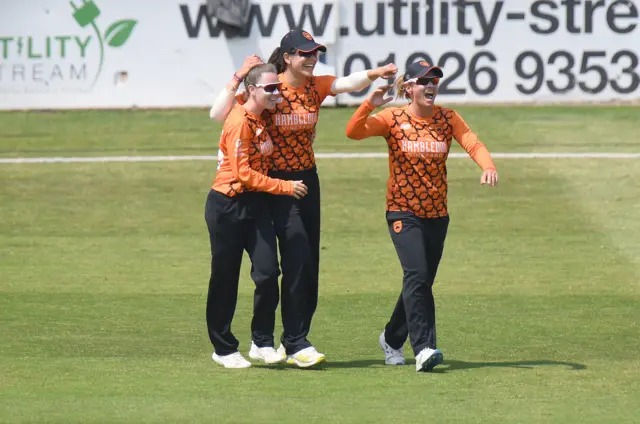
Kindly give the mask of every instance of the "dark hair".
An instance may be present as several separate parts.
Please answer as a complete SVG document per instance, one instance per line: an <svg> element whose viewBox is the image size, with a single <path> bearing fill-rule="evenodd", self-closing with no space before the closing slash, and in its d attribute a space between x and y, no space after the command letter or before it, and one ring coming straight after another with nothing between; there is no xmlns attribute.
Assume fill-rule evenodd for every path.
<svg viewBox="0 0 640 424"><path fill-rule="evenodd" d="M261 76L265 73L277 73L276 66L270 63L266 63L268 64L257 65L252 68L248 73L244 80L245 89L248 91L249 86L257 84Z"/></svg>
<svg viewBox="0 0 640 424"><path fill-rule="evenodd" d="M283 73L286 69L287 65L284 59L284 53L288 53L289 55L293 55L297 53L297 49L292 49L289 51L283 51L282 47L277 47L272 53L268 60L268 63L275 65L277 70L277 74Z"/></svg>
<svg viewBox="0 0 640 424"><path fill-rule="evenodd" d="M268 63L275 65L278 74L283 73L286 69L286 65L283 55L284 53L280 47L277 47L272 53L268 60Z"/></svg>

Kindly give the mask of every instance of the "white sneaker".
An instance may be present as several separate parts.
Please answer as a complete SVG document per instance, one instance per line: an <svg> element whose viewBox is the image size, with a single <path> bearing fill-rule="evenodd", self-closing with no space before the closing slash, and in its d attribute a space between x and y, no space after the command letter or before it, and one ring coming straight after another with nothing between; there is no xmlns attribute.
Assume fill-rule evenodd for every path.
<svg viewBox="0 0 640 424"><path fill-rule="evenodd" d="M226 368L233 368L237 369L242 368L247 368L251 367L251 363L244 358L240 352L235 352L231 354L220 356L214 352L212 355L212 360Z"/></svg>
<svg viewBox="0 0 640 424"><path fill-rule="evenodd" d="M441 351L437 349L425 348L416 356L416 372L431 372L435 366L440 365L443 361L443 355Z"/></svg>
<svg viewBox="0 0 640 424"><path fill-rule="evenodd" d="M390 365L404 365L406 362L402 347L396 350L387 344L383 331L379 337L379 344L385 354L385 364Z"/></svg>
<svg viewBox="0 0 640 424"><path fill-rule="evenodd" d="M325 362L326 359L324 354L320 353L312 346L310 346L299 351L292 355L287 356L287 364L296 365L301 368L307 368L320 363Z"/></svg>
<svg viewBox="0 0 640 424"><path fill-rule="evenodd" d="M273 347L269 346L260 348L252 341L251 346L249 353L249 357L256 360L260 360L268 364L273 364L280 363L284 362L286 358L285 354L280 355Z"/></svg>
<svg viewBox="0 0 640 424"><path fill-rule="evenodd" d="M286 349L281 342L277 350L276 351L277 354L285 358L286 360Z"/></svg>

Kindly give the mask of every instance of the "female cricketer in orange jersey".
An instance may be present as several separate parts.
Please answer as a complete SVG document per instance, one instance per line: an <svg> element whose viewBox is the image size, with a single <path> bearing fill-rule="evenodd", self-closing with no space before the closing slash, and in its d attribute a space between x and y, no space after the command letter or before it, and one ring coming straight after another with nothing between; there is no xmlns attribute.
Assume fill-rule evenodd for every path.
<svg viewBox="0 0 640 424"><path fill-rule="evenodd" d="M356 72L348 76L339 78L330 75L314 76L313 71L318 61L318 51L326 51L326 47L315 42L312 36L305 31L291 30L281 40L280 45L272 54L268 62L276 64L283 87L283 101L276 104L276 109L266 114L267 127L274 143L274 152L271 158L270 176L287 180L302 180L308 186L309 194L301 200L269 195L269 203L279 242L282 271L282 305L283 333L279 352L286 351L287 362L302 367L309 367L325 360L325 356L316 350L307 338L318 301L318 285L320 242L320 189L313 148L320 107L327 96L364 89L376 78L387 78L396 74L397 68L393 64L371 70ZM210 112L211 119L222 120L234 100L235 88L242 76L234 75L234 80L217 98ZM249 57L246 62L256 61L257 57ZM242 102L242 93L236 98Z"/></svg>
<svg viewBox="0 0 640 424"><path fill-rule="evenodd" d="M384 96L391 86L384 86L374 90L348 122L346 134L350 138L359 140L367 137L380 136L386 139L389 150L389 174L386 197L387 207L386 217L390 234L404 272L402 291L389 322L378 339L385 354L385 364L401 365L406 363L402 348L408 336L415 354L417 371L428 372L443 361L443 355L436 347L436 329L435 308L432 287L443 251L449 220L447 208L447 176L446 161L453 137L482 169L481 184L495 185L498 180L497 172L489 152L454 110L434 105L442 70L421 60L410 65L403 76L396 81L397 93L411 100L408 106L387 108L369 118L375 108L393 100Z"/></svg>
<svg viewBox="0 0 640 424"><path fill-rule="evenodd" d="M277 363L286 359L275 352L273 337L275 314L279 294L277 284L279 273L276 245L276 235L266 201L266 193L277 195L287 195L299 199L306 195L308 188L300 181L288 181L267 177L268 157L273 152L273 146L260 115L265 109L273 108L280 95L279 90L281 86L274 65L259 65L250 70L244 82L250 97L243 106L236 105L230 113L224 126L220 141L217 172L205 205L205 217L209 232L212 256L206 315L209 337L214 347L213 360L226 368L245 368L251 365L238 351L239 342L231 332L231 323L235 312L241 263L244 249L248 252L252 265L251 275L255 283L255 298L273 309L264 308L256 313L252 322L253 343L250 355L269 363Z"/></svg>

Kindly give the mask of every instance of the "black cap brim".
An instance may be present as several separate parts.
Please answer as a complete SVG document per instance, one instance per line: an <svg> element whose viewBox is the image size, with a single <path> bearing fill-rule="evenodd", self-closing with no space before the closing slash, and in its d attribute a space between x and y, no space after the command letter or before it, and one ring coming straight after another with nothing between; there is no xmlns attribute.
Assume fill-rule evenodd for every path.
<svg viewBox="0 0 640 424"><path fill-rule="evenodd" d="M304 52L312 52L316 50L319 50L323 52L326 52L326 46L317 43L312 41L310 41L298 47L297 46L297 50Z"/></svg>
<svg viewBox="0 0 640 424"><path fill-rule="evenodd" d="M435 77L442 78L443 76L443 72L440 67L436 66L430 66L432 67L425 68L419 73L414 77L417 78L421 78L425 76L431 72L435 72Z"/></svg>

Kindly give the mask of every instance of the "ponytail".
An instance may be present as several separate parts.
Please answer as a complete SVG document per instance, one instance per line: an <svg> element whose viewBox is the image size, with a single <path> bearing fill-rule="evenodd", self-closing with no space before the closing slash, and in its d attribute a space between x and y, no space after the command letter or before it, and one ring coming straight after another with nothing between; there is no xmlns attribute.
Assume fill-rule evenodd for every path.
<svg viewBox="0 0 640 424"><path fill-rule="evenodd" d="M268 60L268 63L275 65L278 74L282 73L284 72L286 68L286 64L284 61L283 52L281 48L277 47L272 53Z"/></svg>
<svg viewBox="0 0 640 424"><path fill-rule="evenodd" d="M404 80L404 76L400 76L402 77L397 78L394 84L394 88L396 92L396 99L401 98L408 98L406 91L405 81Z"/></svg>

